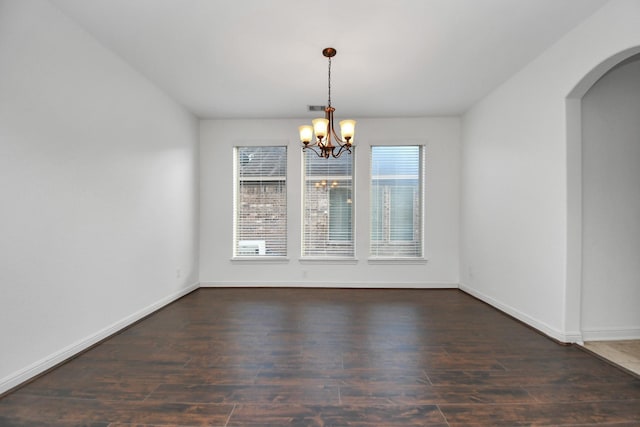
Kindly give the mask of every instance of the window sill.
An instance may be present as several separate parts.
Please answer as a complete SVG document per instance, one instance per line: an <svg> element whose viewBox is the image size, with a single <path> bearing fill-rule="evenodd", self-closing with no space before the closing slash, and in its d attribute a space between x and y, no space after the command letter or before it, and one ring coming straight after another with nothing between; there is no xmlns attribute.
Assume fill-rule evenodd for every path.
<svg viewBox="0 0 640 427"><path fill-rule="evenodd" d="M357 264L359 259L348 257L306 257L298 259L301 264L316 264L320 263L331 264Z"/></svg>
<svg viewBox="0 0 640 427"><path fill-rule="evenodd" d="M285 264L290 262L290 259L288 257L276 256L237 256L239 257L234 257L229 260L233 263L262 263Z"/></svg>
<svg viewBox="0 0 640 427"><path fill-rule="evenodd" d="M400 265L415 264L427 264L429 259L423 258L406 258L384 257L376 257L374 258L369 258L367 262L372 265L377 264L383 264L387 265L394 264Z"/></svg>

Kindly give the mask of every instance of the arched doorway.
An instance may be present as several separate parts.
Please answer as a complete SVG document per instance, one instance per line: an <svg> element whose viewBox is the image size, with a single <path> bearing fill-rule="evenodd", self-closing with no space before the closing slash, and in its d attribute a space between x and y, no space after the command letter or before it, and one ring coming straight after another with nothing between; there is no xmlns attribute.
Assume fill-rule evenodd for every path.
<svg viewBox="0 0 640 427"><path fill-rule="evenodd" d="M567 322L578 328L585 342L640 338L640 48L626 50L602 63L584 78L567 99L568 173L569 210L568 215L568 239ZM606 346L599 346L613 356L617 353ZM640 374L640 353L636 364ZM622 347L623 350L634 349L632 345Z"/></svg>

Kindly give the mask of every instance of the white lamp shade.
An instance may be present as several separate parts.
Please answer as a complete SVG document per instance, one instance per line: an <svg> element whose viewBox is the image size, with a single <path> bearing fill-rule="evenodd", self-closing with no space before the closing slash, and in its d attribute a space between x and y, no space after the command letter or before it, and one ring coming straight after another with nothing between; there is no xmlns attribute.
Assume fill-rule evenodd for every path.
<svg viewBox="0 0 640 427"><path fill-rule="evenodd" d="M353 142L353 138L355 133L355 128L356 120L343 120L339 122L341 131L342 139L346 141Z"/></svg>
<svg viewBox="0 0 640 427"><path fill-rule="evenodd" d="M316 138L320 139L324 139L327 135L327 132L329 120L324 118L316 118L318 119L313 119L312 122Z"/></svg>
<svg viewBox="0 0 640 427"><path fill-rule="evenodd" d="M311 142L313 135L313 127L309 125L301 125L303 126L299 126L300 139L302 143L307 143Z"/></svg>

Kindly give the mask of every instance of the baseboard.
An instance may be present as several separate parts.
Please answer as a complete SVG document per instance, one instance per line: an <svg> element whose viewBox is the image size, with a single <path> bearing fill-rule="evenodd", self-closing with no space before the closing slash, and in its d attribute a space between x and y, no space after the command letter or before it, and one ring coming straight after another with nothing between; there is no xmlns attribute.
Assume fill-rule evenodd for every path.
<svg viewBox="0 0 640 427"><path fill-rule="evenodd" d="M640 328L600 328L596 329L587 329L583 330L583 335L584 341L601 341L624 340L636 340L640 339Z"/></svg>
<svg viewBox="0 0 640 427"><path fill-rule="evenodd" d="M547 324L524 313L489 296L465 285L461 283L459 288L466 293L488 304L544 334L556 341L563 343L576 343L581 342L581 334L576 332L569 333L565 333L554 328Z"/></svg>
<svg viewBox="0 0 640 427"><path fill-rule="evenodd" d="M391 288L396 289L458 289L458 283L433 282L399 282L395 283L385 282L333 282L307 281L285 282L281 281L273 282L267 282L263 281L255 282L240 282L226 281L222 282L214 281L207 281L199 283L201 287L235 287L242 288L246 287L267 288L271 287L276 288L288 287L303 288L343 288L366 289L387 289Z"/></svg>
<svg viewBox="0 0 640 427"><path fill-rule="evenodd" d="M54 353L0 380L0 395L24 383L64 362L112 335L142 319L163 307L195 290L199 288L199 283L195 283L146 307L127 317Z"/></svg>

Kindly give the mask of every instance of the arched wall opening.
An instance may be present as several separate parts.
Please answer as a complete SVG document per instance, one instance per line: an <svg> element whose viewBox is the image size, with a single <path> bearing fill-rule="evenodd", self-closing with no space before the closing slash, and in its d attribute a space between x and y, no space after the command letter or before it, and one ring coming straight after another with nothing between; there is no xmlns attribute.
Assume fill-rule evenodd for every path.
<svg viewBox="0 0 640 427"><path fill-rule="evenodd" d="M640 114L640 46L620 52L602 62L584 77L566 99L567 117L567 269L566 324L568 330L580 331L581 341L599 339L640 338L640 309L640 263L634 261L640 258L640 216L633 213L640 208L640 167L632 162L640 153L639 120ZM620 85L629 84L630 78L635 82L626 94L620 91Z"/></svg>

